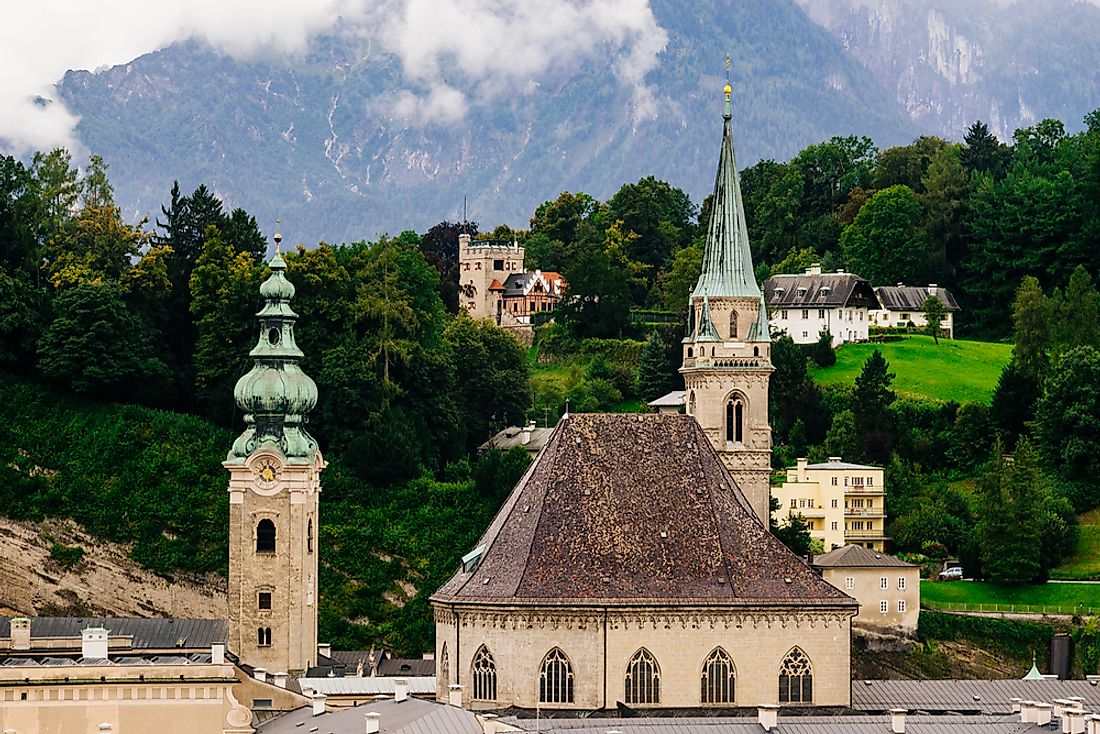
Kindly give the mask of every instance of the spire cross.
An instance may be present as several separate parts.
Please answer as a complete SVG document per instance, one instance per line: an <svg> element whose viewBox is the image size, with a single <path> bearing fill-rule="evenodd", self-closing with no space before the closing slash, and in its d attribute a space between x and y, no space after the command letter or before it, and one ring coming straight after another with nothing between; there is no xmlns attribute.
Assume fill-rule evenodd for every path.
<svg viewBox="0 0 1100 734"><path fill-rule="evenodd" d="M729 120L732 117L731 108L731 94L732 90L731 81L731 58L727 53L726 62L726 84L724 88L725 98L725 108L724 117Z"/></svg>

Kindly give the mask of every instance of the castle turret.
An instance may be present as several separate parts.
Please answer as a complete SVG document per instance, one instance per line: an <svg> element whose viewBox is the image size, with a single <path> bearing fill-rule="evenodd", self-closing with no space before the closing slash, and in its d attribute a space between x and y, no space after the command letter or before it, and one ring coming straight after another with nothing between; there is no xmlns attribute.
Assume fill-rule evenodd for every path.
<svg viewBox="0 0 1100 734"><path fill-rule="evenodd" d="M768 393L770 372L770 337L764 298L754 276L732 139L731 88L727 82L722 143L700 277L689 299L688 335L683 340L683 366L688 414L695 416L758 515L765 524L768 519L771 436L768 418Z"/></svg>
<svg viewBox="0 0 1100 734"><path fill-rule="evenodd" d="M318 574L316 544L320 487L319 472L326 466L317 443L304 427L317 400L317 384L298 365L304 355L295 343L293 328L298 315L289 306L296 289L285 277L286 264L278 250L282 235L275 234L276 252L268 264L271 272L259 289L265 302L259 313L259 340L249 355L255 360L252 369L237 382L233 396L244 415L245 429L235 441L223 465L230 471L229 647L244 663L276 673L301 673L316 663L317 637L316 587Z"/></svg>

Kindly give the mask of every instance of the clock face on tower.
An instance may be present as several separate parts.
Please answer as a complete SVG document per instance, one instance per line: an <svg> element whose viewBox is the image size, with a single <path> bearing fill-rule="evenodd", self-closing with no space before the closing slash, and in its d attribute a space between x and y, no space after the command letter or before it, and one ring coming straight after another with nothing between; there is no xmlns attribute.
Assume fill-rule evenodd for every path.
<svg viewBox="0 0 1100 734"><path fill-rule="evenodd" d="M278 484L280 476L280 468L278 463L272 458L263 458L254 466L254 473L256 484L263 489L272 489Z"/></svg>

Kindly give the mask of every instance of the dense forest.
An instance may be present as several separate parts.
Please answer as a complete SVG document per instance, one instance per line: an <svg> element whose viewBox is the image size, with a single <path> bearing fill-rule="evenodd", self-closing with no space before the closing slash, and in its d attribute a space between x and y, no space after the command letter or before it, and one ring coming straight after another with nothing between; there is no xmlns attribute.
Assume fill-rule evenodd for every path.
<svg viewBox="0 0 1100 734"><path fill-rule="evenodd" d="M289 252L287 276L296 286L297 338L321 395L310 425L332 463L325 476L326 562L322 635L339 645L388 644L406 652L426 649L431 633L426 598L475 539L528 461L525 452L477 455L476 447L501 427L530 419L549 422L564 410L620 410L677 386L678 343L689 292L699 273L709 198L696 206L685 193L651 176L625 185L605 202L569 191L538 206L526 231L442 222L428 231ZM814 262L859 273L876 284L936 282L952 289L961 305L958 332L1015 344L991 405L898 398L891 389L890 366L876 353L852 388L821 388L809 377L808 359L828 360L828 349L807 351L776 335L771 399L776 469L801 456L836 456L888 466L890 530L901 550L932 557L961 554L973 572L1009 582L1043 579L1076 542L1075 513L1100 505L1100 300L1092 279L1100 269L1100 110L1076 136L1051 119L1018 131L1011 146L1001 143L977 122L959 144L929 137L879 152L867 138L836 138L808 147L787 163L763 160L740 174L758 277L800 270ZM233 383L247 370L267 246L254 218L240 208L229 212L205 185L187 194L174 186L155 221L124 222L103 161L94 155L82 169L60 148L25 161L0 157L0 367L8 373L2 429L5 514L20 518L73 515L106 540L134 543L134 556L157 571L225 569L224 479L219 461L241 419L232 398ZM526 247L527 267L563 272L571 290L528 354L510 335L458 312L457 238L460 233L517 241ZM532 371L548 365L577 373L569 383L533 382ZM806 537L795 522L777 529L788 543L805 551ZM411 595L393 596L397 579L417 588Z"/></svg>

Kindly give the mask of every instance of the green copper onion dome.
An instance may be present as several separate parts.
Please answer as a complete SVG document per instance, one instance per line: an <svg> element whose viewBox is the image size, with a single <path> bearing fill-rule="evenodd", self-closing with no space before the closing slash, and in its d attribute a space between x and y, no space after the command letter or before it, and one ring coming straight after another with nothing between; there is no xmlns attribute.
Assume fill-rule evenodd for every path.
<svg viewBox="0 0 1100 734"><path fill-rule="evenodd" d="M258 342L249 354L254 360L253 368L237 381L234 391L235 402L244 414L245 430L235 441L228 457L229 462L242 461L261 448L277 447L291 463L312 461L319 446L304 428L309 412L316 406L318 395L316 383L302 371L299 362L304 356L294 341L293 327L298 316L289 305L295 293L294 286L285 277L286 264L278 250L282 235L275 235L276 252L268 264L272 274L261 284L260 293L266 302L258 314L260 328Z"/></svg>

